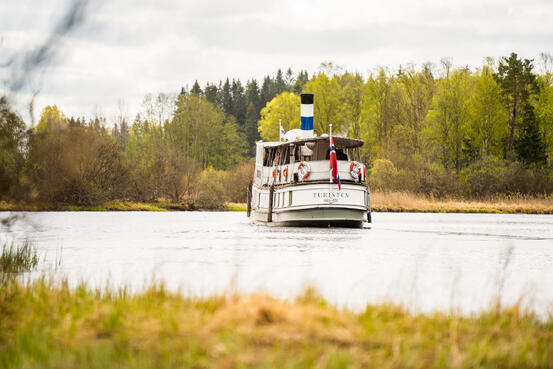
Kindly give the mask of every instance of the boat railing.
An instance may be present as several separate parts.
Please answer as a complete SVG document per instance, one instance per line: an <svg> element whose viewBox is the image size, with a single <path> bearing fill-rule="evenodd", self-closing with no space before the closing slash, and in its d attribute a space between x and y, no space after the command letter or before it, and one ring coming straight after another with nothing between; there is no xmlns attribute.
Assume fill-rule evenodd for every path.
<svg viewBox="0 0 553 369"><path fill-rule="evenodd" d="M273 184L278 185L301 182L317 182L330 180L330 168L329 160L321 160L317 161L307 161L271 166L265 166L256 168L256 174L255 183L262 185L269 185ZM355 172L362 175L352 175L352 161L344 160L338 160L338 173L342 183L356 183L363 182L366 176L366 169L361 163L359 169ZM299 167L301 163L304 168Z"/></svg>

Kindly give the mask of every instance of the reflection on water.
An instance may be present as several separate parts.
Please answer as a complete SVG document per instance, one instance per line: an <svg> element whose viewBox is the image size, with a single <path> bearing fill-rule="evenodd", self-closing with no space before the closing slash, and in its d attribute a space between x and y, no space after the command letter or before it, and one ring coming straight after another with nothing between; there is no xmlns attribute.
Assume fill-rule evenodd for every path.
<svg viewBox="0 0 553 369"><path fill-rule="evenodd" d="M373 213L373 224L364 229L320 228L281 228L250 224L244 213L196 212L49 212L29 214L27 219L39 227L34 228L22 223L1 237L31 237L52 263L62 248L61 274L67 276L72 284L85 280L91 286L126 283L138 289L153 278L164 280L170 288L195 295L206 295L223 292L231 287L243 292L262 291L281 297L292 297L308 285L315 286L330 302L360 310L367 302L393 301L405 304L414 310L448 310L452 307L467 312L489 307L492 299L499 293L505 303L513 303L522 297L542 313L553 305L553 216L523 215Z"/></svg>

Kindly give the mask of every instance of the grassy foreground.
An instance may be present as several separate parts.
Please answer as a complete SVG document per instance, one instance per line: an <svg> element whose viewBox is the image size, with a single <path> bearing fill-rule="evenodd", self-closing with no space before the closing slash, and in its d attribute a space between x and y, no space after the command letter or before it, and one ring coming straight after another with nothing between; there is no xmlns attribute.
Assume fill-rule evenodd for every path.
<svg viewBox="0 0 553 369"><path fill-rule="evenodd" d="M361 313L353 313L330 306L312 290L308 290L294 302L287 302L264 295L233 295L203 298L188 298L168 292L162 285L153 286L141 293L131 294L124 290L93 291L85 286L69 289L65 283L56 285L45 280L28 284L13 281L0 288L0 368L444 368L486 367L491 368L540 368L553 367L553 322L541 322L530 314L521 313L517 307L486 312L474 317L463 317L447 314L415 315L393 305L370 305Z"/></svg>

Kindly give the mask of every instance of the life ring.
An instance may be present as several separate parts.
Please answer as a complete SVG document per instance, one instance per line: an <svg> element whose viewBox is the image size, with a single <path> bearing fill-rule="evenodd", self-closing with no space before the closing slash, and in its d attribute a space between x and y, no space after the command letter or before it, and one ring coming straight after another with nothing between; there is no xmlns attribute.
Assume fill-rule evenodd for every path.
<svg viewBox="0 0 553 369"><path fill-rule="evenodd" d="M288 167L285 167L282 174L285 180L287 180L288 174Z"/></svg>
<svg viewBox="0 0 553 369"><path fill-rule="evenodd" d="M278 179L280 179L281 174L279 169L275 168L272 173L272 176L275 180L278 176Z"/></svg>
<svg viewBox="0 0 553 369"><path fill-rule="evenodd" d="M310 173L310 168L308 164L302 161L302 162L299 163L297 170L298 174L300 175L302 180L308 177Z"/></svg>
<svg viewBox="0 0 553 369"><path fill-rule="evenodd" d="M359 163L355 161L352 161L350 165L350 175L356 180L360 180L361 178L361 171L362 165Z"/></svg>

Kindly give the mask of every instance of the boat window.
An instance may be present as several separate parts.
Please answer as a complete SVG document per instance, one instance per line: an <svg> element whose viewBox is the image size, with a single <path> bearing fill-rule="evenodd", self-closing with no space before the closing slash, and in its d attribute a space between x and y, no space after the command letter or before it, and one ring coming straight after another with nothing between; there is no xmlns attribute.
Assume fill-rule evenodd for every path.
<svg viewBox="0 0 553 369"><path fill-rule="evenodd" d="M274 166L279 165L280 161L280 150L278 149L276 149L274 153L274 157L272 161L272 166Z"/></svg>
<svg viewBox="0 0 553 369"><path fill-rule="evenodd" d="M288 164L290 163L290 161L289 146L285 146L281 148L282 152L280 165Z"/></svg>
<svg viewBox="0 0 553 369"><path fill-rule="evenodd" d="M349 160L348 157L349 156L345 149L341 149L337 148L336 151L336 156L337 160ZM325 160L329 160L330 158L330 149L331 148L327 149Z"/></svg>

